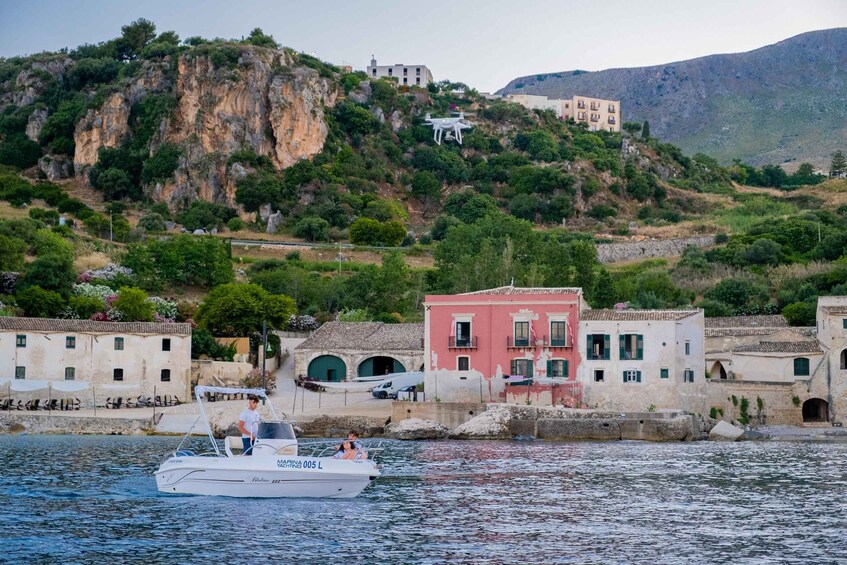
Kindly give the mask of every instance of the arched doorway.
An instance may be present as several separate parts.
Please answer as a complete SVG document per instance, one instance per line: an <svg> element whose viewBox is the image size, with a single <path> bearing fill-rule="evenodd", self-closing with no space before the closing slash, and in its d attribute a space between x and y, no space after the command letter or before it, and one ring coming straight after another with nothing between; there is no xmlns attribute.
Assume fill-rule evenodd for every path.
<svg viewBox="0 0 847 565"><path fill-rule="evenodd" d="M710 372L710 374L712 379L718 379L727 380L727 373L724 367L720 361L716 361Z"/></svg>
<svg viewBox="0 0 847 565"><path fill-rule="evenodd" d="M847 370L847 349L843 349L840 355L840 369L843 370Z"/></svg>
<svg viewBox="0 0 847 565"><path fill-rule="evenodd" d="M343 360L338 357L331 355L323 355L316 358L310 362L307 373L309 378L330 382L346 380L346 365Z"/></svg>
<svg viewBox="0 0 847 565"><path fill-rule="evenodd" d="M828 404L825 400L817 398L813 398L804 402L802 406L803 423L813 423L828 422Z"/></svg>
<svg viewBox="0 0 847 565"><path fill-rule="evenodd" d="M405 366L394 358L383 356L377 356L366 359L359 365L358 372L358 377L367 377L383 375L391 373L407 372Z"/></svg>

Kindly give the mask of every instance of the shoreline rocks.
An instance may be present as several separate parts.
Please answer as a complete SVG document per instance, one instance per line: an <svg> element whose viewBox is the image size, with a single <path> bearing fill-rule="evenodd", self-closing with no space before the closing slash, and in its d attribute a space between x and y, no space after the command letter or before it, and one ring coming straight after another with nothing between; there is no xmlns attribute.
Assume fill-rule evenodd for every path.
<svg viewBox="0 0 847 565"><path fill-rule="evenodd" d="M386 437L394 439L405 440L440 439L448 437L450 430L442 424L433 420L425 420L418 418L410 418L395 424L389 424L386 428Z"/></svg>
<svg viewBox="0 0 847 565"><path fill-rule="evenodd" d="M744 435L744 430L724 421L719 421L711 430L709 433L709 440L714 441L723 441L732 442L737 441Z"/></svg>

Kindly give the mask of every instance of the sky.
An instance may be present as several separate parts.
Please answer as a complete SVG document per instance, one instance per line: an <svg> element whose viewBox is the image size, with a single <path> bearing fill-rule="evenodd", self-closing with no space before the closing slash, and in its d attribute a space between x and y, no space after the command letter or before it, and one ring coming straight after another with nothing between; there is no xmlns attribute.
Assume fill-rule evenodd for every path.
<svg viewBox="0 0 847 565"><path fill-rule="evenodd" d="M373 53L380 64L427 64L436 80L462 81L479 90L493 92L519 76L578 69L593 70L654 65L713 54L749 51L808 31L847 26L847 0L586 0L430 0L423 2L376 0L239 0L133 0L0 0L0 58L105 41L120 34L120 27L142 16L156 23L158 31L174 30L183 38L191 36L241 38L258 26L284 45L339 65L345 64L364 71Z"/></svg>

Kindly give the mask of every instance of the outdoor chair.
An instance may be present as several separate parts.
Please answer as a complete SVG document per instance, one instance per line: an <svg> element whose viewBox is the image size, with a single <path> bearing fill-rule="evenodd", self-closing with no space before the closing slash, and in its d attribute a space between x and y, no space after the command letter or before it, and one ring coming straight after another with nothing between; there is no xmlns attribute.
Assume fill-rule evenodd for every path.
<svg viewBox="0 0 847 565"><path fill-rule="evenodd" d="M18 400L16 404L13 400L12 403L11 409L17 410L19 411L23 409L24 409L24 405L22 401Z"/></svg>
<svg viewBox="0 0 847 565"><path fill-rule="evenodd" d="M34 411L38 410L40 399L34 399L36 400L31 400L26 402L25 407L26 410L30 411Z"/></svg>
<svg viewBox="0 0 847 565"><path fill-rule="evenodd" d="M124 407L127 408L134 408L138 405L133 401L131 397L128 397L125 402Z"/></svg>
<svg viewBox="0 0 847 565"><path fill-rule="evenodd" d="M0 405L0 410L8 410L12 401L10 400L12 399L8 399L3 401Z"/></svg>
<svg viewBox="0 0 847 565"><path fill-rule="evenodd" d="M44 410L52 411L53 410L57 410L58 400L59 399L51 399L47 402L46 402L42 408Z"/></svg>
<svg viewBox="0 0 847 565"><path fill-rule="evenodd" d="M171 405L175 406L179 405L183 403L176 395L173 395L172 400L171 399L172 404Z"/></svg>
<svg viewBox="0 0 847 565"><path fill-rule="evenodd" d="M154 406L158 407L162 407L163 406L162 401L162 399L160 395L156 395L154 401Z"/></svg>
<svg viewBox="0 0 847 565"><path fill-rule="evenodd" d="M123 401L122 397L118 397L113 400L112 398L107 398L106 404L106 408L114 409L118 409L122 407Z"/></svg>

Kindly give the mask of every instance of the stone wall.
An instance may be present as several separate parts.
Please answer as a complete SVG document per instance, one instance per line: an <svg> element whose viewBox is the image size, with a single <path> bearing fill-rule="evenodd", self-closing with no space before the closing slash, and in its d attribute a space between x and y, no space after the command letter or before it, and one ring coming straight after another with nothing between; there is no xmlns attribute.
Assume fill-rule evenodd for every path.
<svg viewBox="0 0 847 565"><path fill-rule="evenodd" d="M198 384L214 386L241 386L241 382L247 374L253 367L251 363L243 362L230 362L207 360L192 360L191 365L192 381ZM267 361L271 361L270 357Z"/></svg>
<svg viewBox="0 0 847 565"><path fill-rule="evenodd" d="M681 256L687 246L707 247L715 245L715 236L700 236L680 239L658 240L647 240L636 242L601 244L597 245L598 261L602 263L611 263L659 257Z"/></svg>
<svg viewBox="0 0 847 565"><path fill-rule="evenodd" d="M709 407L721 408L724 412L718 418L729 422L738 418L740 414L740 404L743 397L749 401L750 424L785 425L799 425L803 423L801 403L817 396L810 392L807 381L800 381L789 383L728 380L712 380L706 385ZM757 397L763 400L762 420L758 417ZM732 395L738 400L738 407L732 401ZM793 399L796 395L800 402L796 405Z"/></svg>
<svg viewBox="0 0 847 565"><path fill-rule="evenodd" d="M393 424L406 419L416 418L436 421L451 429L463 424L487 409L487 404L483 403L449 402L424 402L394 401L392 405L392 413L391 420Z"/></svg>
<svg viewBox="0 0 847 565"><path fill-rule="evenodd" d="M8 412L0 414L0 434L28 433L33 434L89 434L96 435L107 434L116 435L141 434L148 433L152 428L151 419L110 418L82 417Z"/></svg>

